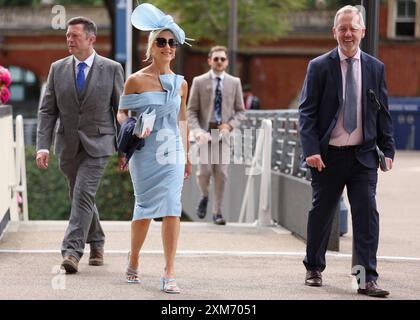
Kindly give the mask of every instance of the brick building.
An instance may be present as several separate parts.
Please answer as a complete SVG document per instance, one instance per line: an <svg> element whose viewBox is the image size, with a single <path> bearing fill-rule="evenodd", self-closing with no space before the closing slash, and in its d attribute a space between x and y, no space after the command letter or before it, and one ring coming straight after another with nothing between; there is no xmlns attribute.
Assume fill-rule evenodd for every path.
<svg viewBox="0 0 420 320"><path fill-rule="evenodd" d="M336 43L332 36L331 29L335 12L314 10L310 12L297 12L288 16L293 30L282 39L274 43L260 45L252 48L240 48L238 56L238 73L244 83L251 84L254 92L259 96L262 108L273 109L295 107L304 78L309 60L334 48ZM13 100L11 103L19 109L31 110L32 116L36 112L41 84L45 82L52 62L68 55L65 40L65 30L55 30L50 26L54 15L49 6L37 9L21 8L0 8L0 65L11 67L14 74ZM380 7L380 38L379 57L386 65L389 96L404 97L420 96L420 0L388 0ZM98 35L95 47L98 53L108 56L110 51L110 23L107 11L103 8L68 6L66 19L79 15L89 16L98 24ZM193 77L208 70L206 55L209 48L196 46L182 50L181 72L190 84ZM144 38L139 47L144 48Z"/></svg>

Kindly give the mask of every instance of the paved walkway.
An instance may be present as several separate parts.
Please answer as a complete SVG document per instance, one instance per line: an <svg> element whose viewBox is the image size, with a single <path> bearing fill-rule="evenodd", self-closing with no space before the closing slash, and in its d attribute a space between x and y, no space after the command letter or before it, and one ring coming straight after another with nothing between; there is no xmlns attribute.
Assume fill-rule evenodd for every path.
<svg viewBox="0 0 420 320"><path fill-rule="evenodd" d="M88 266L86 254L81 261L78 274L67 276L58 272L61 259L59 249L67 222L45 221L33 221L25 223L11 223L0 242L0 299L184 299L188 300L261 299L373 299L368 297L357 295L352 287L352 278L349 274L351 266L351 231L341 239L341 252L329 253L327 259L328 266L324 274L324 286L320 288L310 288L303 285L304 269L302 262L306 245L281 227L262 228L247 224L229 224L225 226L215 226L211 224L186 222L181 224L181 234L177 259L177 279L182 291L182 295L168 296L158 291L158 283L163 264L159 222L152 223L141 260L141 275L143 283L139 285L126 284L123 277L126 254L129 248L130 222L104 222L104 229L107 236L105 265L101 267ZM418 188L420 177L420 153L410 152L398 152L394 170L388 174L380 174L378 190L378 205L381 216L381 234L379 248L378 270L381 276L380 284L391 291L390 299L418 299L420 292L420 195Z"/></svg>

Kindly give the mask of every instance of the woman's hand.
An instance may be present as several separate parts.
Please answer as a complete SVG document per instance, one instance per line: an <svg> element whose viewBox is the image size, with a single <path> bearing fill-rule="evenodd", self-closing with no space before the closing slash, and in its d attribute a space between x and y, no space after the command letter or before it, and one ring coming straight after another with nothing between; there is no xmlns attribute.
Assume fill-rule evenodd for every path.
<svg viewBox="0 0 420 320"><path fill-rule="evenodd" d="M150 137L151 131L149 128L146 128L145 132L141 138L143 138L143 139L148 137L149 135Z"/></svg>
<svg viewBox="0 0 420 320"><path fill-rule="evenodd" d="M192 165L189 159L187 159L187 161L185 165L184 180L188 180L190 178L192 169Z"/></svg>
<svg viewBox="0 0 420 320"><path fill-rule="evenodd" d="M120 109L121 110L118 110L117 116L117 120L120 125L122 125L124 122L128 117L128 110L124 110Z"/></svg>

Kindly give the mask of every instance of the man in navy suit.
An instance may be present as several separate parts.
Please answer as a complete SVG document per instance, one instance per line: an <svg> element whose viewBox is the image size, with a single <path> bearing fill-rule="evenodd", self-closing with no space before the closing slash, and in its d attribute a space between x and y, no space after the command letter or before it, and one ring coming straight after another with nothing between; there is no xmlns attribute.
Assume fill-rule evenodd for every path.
<svg viewBox="0 0 420 320"><path fill-rule="evenodd" d="M307 231L307 249L304 264L307 270L305 284L311 286L322 286L322 271L326 268L325 254L335 212L345 185L346 187L352 213L354 244L355 253L361 272L358 293L379 297L385 297L390 293L377 285L376 257L379 234L379 215L377 211L375 199L377 180L378 156L376 150L376 144L384 152L388 171L392 168L395 146L392 134L391 118L387 108L388 102L383 63L360 50L359 45L365 34L365 27L363 16L357 7L346 6L337 11L334 22L333 33L338 43L338 47L327 53L310 61L301 94L299 106L299 125L303 156L311 170L313 194L312 207L309 213ZM380 111L367 94L373 91L383 107Z"/></svg>

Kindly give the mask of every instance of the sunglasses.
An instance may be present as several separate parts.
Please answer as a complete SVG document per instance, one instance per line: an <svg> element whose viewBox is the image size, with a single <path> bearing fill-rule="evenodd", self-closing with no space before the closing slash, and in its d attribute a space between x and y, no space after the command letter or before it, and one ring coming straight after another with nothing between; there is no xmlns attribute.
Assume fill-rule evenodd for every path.
<svg viewBox="0 0 420 320"><path fill-rule="evenodd" d="M179 46L179 42L174 39L157 38L155 41L156 41L156 43L157 47L162 48L166 47L167 43L168 44L170 48L175 48Z"/></svg>
<svg viewBox="0 0 420 320"><path fill-rule="evenodd" d="M228 59L224 57L214 57L213 60L215 62L219 62L219 60L222 62L224 62Z"/></svg>

